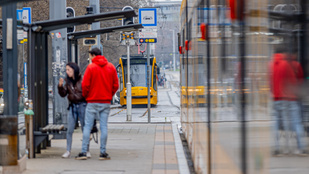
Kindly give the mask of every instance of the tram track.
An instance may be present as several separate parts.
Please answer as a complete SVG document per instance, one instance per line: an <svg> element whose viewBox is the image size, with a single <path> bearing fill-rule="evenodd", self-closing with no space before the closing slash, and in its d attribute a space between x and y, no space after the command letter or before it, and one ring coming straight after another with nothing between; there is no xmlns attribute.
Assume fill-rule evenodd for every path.
<svg viewBox="0 0 309 174"><path fill-rule="evenodd" d="M146 111L142 114L144 115L140 116L140 118L144 117L148 112L148 109L146 109Z"/></svg>
<svg viewBox="0 0 309 174"><path fill-rule="evenodd" d="M124 111L125 110L127 109L125 108L109 116L112 117ZM119 109L117 108L112 108L115 109Z"/></svg>
<svg viewBox="0 0 309 174"><path fill-rule="evenodd" d="M124 111L128 109L125 108L123 109L122 109L119 111L115 113L110 115L110 117L112 117L118 114L119 114ZM146 109L146 111L141 115L143 116L138 116L141 118L145 116L148 112L148 109ZM112 108L115 109L119 109L117 108Z"/></svg>
<svg viewBox="0 0 309 174"><path fill-rule="evenodd" d="M175 107L179 110L180 110L180 107L176 105L172 102L172 100L168 91L166 91L167 95L169 99L170 104Z"/></svg>
<svg viewBox="0 0 309 174"><path fill-rule="evenodd" d="M180 85L179 81L174 80L174 76L170 74L169 73L169 78L170 80L168 82L168 87L170 90L171 91L166 91L169 101L172 106L178 108L176 109L180 110L180 107L176 105L172 102L172 99L170 95L170 92L175 92L178 97L180 97L179 90ZM176 88L178 90L172 90Z"/></svg>

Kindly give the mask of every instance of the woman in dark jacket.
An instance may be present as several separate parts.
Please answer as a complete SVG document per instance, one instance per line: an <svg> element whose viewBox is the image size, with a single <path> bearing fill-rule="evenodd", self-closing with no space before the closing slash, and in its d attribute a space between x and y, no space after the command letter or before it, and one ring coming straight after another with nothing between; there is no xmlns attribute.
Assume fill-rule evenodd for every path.
<svg viewBox="0 0 309 174"><path fill-rule="evenodd" d="M61 156L64 158L69 158L71 153L72 141L72 135L74 131L76 120L79 118L81 125L82 130L83 130L84 124L84 120L86 104L87 104L83 96L82 95L82 86L81 88L82 78L79 69L78 65L76 63L70 62L66 64L66 73L67 75L65 79L66 82L63 86L64 79L62 78L59 79L58 90L59 95L62 97L68 96L67 97L69 101L68 113L67 122L68 127L67 128L67 151ZM87 156L87 157L91 157L88 149Z"/></svg>

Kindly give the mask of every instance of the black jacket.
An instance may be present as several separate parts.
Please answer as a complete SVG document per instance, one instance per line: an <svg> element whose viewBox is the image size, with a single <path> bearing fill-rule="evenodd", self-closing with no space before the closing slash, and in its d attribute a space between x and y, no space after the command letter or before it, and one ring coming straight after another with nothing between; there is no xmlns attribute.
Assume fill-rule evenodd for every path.
<svg viewBox="0 0 309 174"><path fill-rule="evenodd" d="M72 103L76 103L75 104L82 102L86 102L83 96L82 95L82 85L81 87L82 79L80 75L79 80L73 87L73 85L72 83L68 83L66 79L66 84L63 86L59 86L58 84L58 92L61 97L65 97L67 95L68 100Z"/></svg>

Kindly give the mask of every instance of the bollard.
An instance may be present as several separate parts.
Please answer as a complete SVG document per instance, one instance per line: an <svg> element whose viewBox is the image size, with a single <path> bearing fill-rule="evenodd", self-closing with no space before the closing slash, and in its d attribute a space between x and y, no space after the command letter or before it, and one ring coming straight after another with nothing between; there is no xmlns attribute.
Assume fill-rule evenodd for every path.
<svg viewBox="0 0 309 174"><path fill-rule="evenodd" d="M18 138L17 129L18 121L17 116L0 116L0 157L1 155L0 162L0 166L6 166L17 165L18 161L18 141L17 143Z"/></svg>
<svg viewBox="0 0 309 174"><path fill-rule="evenodd" d="M25 116L25 120L26 134L26 148L28 152L28 158L33 158L34 150L34 144L33 127L33 117L34 113L31 109L24 111Z"/></svg>

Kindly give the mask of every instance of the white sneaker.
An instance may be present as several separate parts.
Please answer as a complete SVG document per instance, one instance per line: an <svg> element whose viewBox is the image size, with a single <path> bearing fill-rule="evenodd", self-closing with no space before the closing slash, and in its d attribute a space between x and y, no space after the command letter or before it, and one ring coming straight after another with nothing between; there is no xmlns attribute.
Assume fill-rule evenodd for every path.
<svg viewBox="0 0 309 174"><path fill-rule="evenodd" d="M70 153L71 152L67 151L62 155L62 158L69 158L70 157Z"/></svg>
<svg viewBox="0 0 309 174"><path fill-rule="evenodd" d="M87 158L91 158L91 156L90 152L87 152Z"/></svg>

